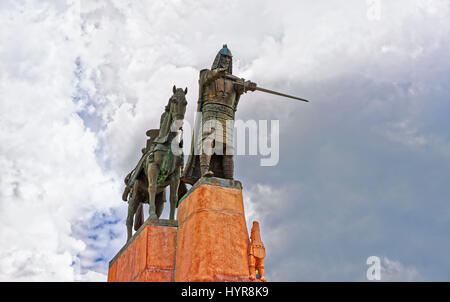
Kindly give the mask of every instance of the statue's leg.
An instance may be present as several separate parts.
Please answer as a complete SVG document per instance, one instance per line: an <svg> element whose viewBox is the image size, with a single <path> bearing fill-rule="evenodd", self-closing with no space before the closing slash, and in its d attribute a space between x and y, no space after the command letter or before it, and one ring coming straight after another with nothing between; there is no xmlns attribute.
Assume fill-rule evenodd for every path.
<svg viewBox="0 0 450 302"><path fill-rule="evenodd" d="M200 157L200 163L201 173L203 177L211 177L215 174L211 171L210 172L210 167L211 155L203 154L201 154Z"/></svg>
<svg viewBox="0 0 450 302"><path fill-rule="evenodd" d="M254 256L253 255L249 255L249 274L250 280L255 280L256 278L256 274L255 270L256 260Z"/></svg>
<svg viewBox="0 0 450 302"><path fill-rule="evenodd" d="M180 182L180 172L179 172L175 175L171 176L170 185L170 211L169 220L173 220L175 216L175 211L178 200L178 190ZM177 169L180 170L180 168Z"/></svg>
<svg viewBox="0 0 450 302"><path fill-rule="evenodd" d="M260 280L263 282L267 281L266 280L264 276L264 258L258 258L257 261L257 269L260 276Z"/></svg>
<svg viewBox="0 0 450 302"><path fill-rule="evenodd" d="M160 152L155 152L154 157L154 162L149 165L147 173L149 186L148 188L149 194L149 219L158 219L158 217L156 213L155 198L157 187L157 181L160 170L159 165L161 162L161 156Z"/></svg>
<svg viewBox="0 0 450 302"><path fill-rule="evenodd" d="M139 181L136 180L135 185L134 183L133 189L131 193L131 196L128 202L128 213L126 222L127 230L127 242L131 239L132 235L132 230L134 214L136 213L137 207L139 204L138 196L138 191Z"/></svg>
<svg viewBox="0 0 450 302"><path fill-rule="evenodd" d="M212 155L212 153L214 145L214 141L210 138L206 138L203 142L203 148L202 153L200 156L200 165L201 173L203 177L210 177L214 176L214 174L210 169L210 163Z"/></svg>
<svg viewBox="0 0 450 302"><path fill-rule="evenodd" d="M224 178L227 179L233 179L234 171L234 162L233 155L223 155L222 158L222 162Z"/></svg>

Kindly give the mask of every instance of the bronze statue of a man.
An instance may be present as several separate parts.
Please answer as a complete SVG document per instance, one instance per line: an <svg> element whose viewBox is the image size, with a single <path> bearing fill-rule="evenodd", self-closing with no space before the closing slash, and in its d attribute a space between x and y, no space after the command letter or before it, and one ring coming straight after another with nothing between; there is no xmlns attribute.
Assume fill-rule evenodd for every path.
<svg viewBox="0 0 450 302"><path fill-rule="evenodd" d="M202 176L207 177L214 176L227 179L233 179L234 168L233 157L233 136L235 113L241 95L249 91L253 91L257 88L255 83L238 78L232 75L232 55L226 44L217 55L212 65L211 70L205 69L200 71L199 82L199 96L197 112L201 112L202 123L195 129L191 147L191 153L189 157L183 177L184 181L192 185ZM201 152L194 152L195 149Z"/></svg>

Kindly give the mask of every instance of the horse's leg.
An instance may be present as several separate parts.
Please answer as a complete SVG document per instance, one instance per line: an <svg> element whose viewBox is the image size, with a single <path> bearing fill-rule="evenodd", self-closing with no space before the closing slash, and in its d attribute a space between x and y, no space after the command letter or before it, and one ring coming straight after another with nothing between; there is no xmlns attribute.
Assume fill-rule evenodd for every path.
<svg viewBox="0 0 450 302"><path fill-rule="evenodd" d="M148 189L149 193L149 219L158 219L158 217L156 213L155 198L156 193L157 189L157 181L160 170L159 165L161 162L161 156L159 152L155 152L154 157L154 162L149 165L149 168L147 172L148 181L149 185Z"/></svg>
<svg viewBox="0 0 450 302"><path fill-rule="evenodd" d="M180 173L175 173L176 175L171 176L170 183L170 215L168 219L173 220L175 216L175 211L178 200L178 190L180 182Z"/></svg>
<svg viewBox="0 0 450 302"><path fill-rule="evenodd" d="M161 217L164 207L165 196L164 195L164 191L156 195L155 200L156 209L156 213L159 219L160 216Z"/></svg>
<svg viewBox="0 0 450 302"><path fill-rule="evenodd" d="M139 202L135 215L134 222L134 230L137 231L143 225L144 221L143 207L143 203L141 202Z"/></svg>
<svg viewBox="0 0 450 302"><path fill-rule="evenodd" d="M145 222L144 217L144 213L143 206L144 208L144 203L148 203L148 182L146 177L141 177L143 178L139 178L139 203L138 203L136 212L134 218L134 230L137 231L144 223Z"/></svg>
<svg viewBox="0 0 450 302"><path fill-rule="evenodd" d="M127 230L127 242L131 239L132 235L133 218L139 204L138 195L137 197L138 193L139 182L137 179L134 185L131 196L128 202L128 213L126 222Z"/></svg>

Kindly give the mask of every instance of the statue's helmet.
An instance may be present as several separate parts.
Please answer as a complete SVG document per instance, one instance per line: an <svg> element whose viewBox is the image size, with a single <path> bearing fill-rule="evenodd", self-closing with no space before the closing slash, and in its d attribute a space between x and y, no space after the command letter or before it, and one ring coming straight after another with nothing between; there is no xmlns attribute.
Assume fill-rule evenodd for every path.
<svg viewBox="0 0 450 302"><path fill-rule="evenodd" d="M211 70L217 69L219 68L223 68L224 61L227 56L229 58L228 71L231 75L232 73L232 56L231 52L228 48L226 44L224 44L223 47L218 53L212 65Z"/></svg>
<svg viewBox="0 0 450 302"><path fill-rule="evenodd" d="M261 241L260 234L259 222L255 221L253 221L253 225L251 231L251 237L252 241L259 240L257 241Z"/></svg>

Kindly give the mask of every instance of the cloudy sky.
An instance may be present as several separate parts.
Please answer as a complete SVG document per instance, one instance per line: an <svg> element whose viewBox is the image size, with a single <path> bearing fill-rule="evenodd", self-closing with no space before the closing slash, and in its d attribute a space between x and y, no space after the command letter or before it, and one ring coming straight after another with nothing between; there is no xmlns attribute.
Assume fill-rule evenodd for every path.
<svg viewBox="0 0 450 302"><path fill-rule="evenodd" d="M198 70L210 67L218 50L226 42L234 55L234 73L266 87L310 99L306 104L256 92L241 98L236 118L244 120L280 120L280 162L274 167L260 167L260 156L238 156L235 163L235 176L242 182L247 221L260 220L262 238L267 248L266 277L273 281L366 281L367 257L377 256L382 259L382 281L450 281L450 99L450 1L438 0L242 1L46 0L1 0L0 9L0 281L105 281L109 261L126 241L125 221L127 206L120 199L124 175L135 166L145 141L145 130L157 127L173 85L189 88L186 121L193 121L198 88Z"/></svg>

